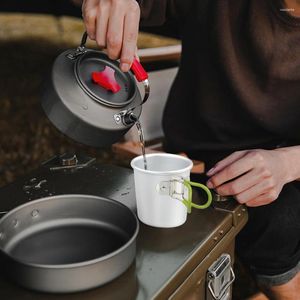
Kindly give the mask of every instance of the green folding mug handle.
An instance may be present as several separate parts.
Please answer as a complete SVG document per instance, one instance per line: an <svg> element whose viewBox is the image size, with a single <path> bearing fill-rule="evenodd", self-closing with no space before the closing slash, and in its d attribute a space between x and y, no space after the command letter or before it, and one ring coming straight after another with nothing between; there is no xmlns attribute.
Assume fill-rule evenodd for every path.
<svg viewBox="0 0 300 300"><path fill-rule="evenodd" d="M212 201L212 195L210 190L204 185L200 183L188 181L189 180L183 180L183 183L186 188L187 186L188 192L188 194L187 199L183 199L182 202L187 208L188 213L191 213L192 207L198 209L205 209L207 208L211 205ZM201 205L196 204L192 202L192 187L196 187L201 189L205 191L207 195L207 201L205 204Z"/></svg>

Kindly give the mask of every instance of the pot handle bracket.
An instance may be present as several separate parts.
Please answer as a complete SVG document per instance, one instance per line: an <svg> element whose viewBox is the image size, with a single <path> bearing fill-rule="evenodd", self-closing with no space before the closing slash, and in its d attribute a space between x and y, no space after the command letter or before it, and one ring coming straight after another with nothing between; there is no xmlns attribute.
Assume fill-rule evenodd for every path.
<svg viewBox="0 0 300 300"><path fill-rule="evenodd" d="M84 32L84 33L81 40L80 46L77 47L76 50L67 54L67 57L72 60L76 59L77 57L85 53L86 52L86 48L85 46L87 39L87 32Z"/></svg>

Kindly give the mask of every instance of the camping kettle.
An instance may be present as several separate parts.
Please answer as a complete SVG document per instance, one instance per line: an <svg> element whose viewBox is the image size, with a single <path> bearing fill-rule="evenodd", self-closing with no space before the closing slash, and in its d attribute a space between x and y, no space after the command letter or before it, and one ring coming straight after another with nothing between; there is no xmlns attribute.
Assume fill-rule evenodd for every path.
<svg viewBox="0 0 300 300"><path fill-rule="evenodd" d="M60 54L56 59L52 67L50 77L45 83L42 95L42 106L46 114L52 123L64 134L78 142L87 145L97 147L104 147L112 144L120 139L138 120L142 109L142 105L148 99L150 90L148 79L148 75L137 59L134 60L130 72L125 73L120 70L118 62L112 60L103 52L86 48L87 33L84 32L80 46L75 49L70 49ZM145 92L143 99L138 89L135 79L144 84Z"/></svg>

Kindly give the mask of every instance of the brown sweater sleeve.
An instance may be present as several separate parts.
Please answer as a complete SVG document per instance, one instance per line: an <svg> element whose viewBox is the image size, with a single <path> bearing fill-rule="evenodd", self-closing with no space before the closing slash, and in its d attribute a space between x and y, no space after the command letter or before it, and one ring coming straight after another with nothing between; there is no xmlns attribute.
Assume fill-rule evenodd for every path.
<svg viewBox="0 0 300 300"><path fill-rule="evenodd" d="M183 19L189 11L191 6L192 0L183 0L185 1L179 0L137 0L140 5L141 9L141 24L144 26L157 26L161 25L165 22L167 18Z"/></svg>

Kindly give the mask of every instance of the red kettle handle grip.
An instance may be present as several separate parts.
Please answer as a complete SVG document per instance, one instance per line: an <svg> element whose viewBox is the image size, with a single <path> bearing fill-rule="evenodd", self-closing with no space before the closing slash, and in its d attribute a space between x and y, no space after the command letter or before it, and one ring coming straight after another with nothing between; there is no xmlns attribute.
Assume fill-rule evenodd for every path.
<svg viewBox="0 0 300 300"><path fill-rule="evenodd" d="M131 67L132 72L134 73L138 82L140 82L144 81L148 79L148 75L144 68L143 67L137 59L138 58L134 58L134 60ZM87 39L88 36L86 31L85 31L82 37L82 38L81 42L80 47L85 47L85 46Z"/></svg>
<svg viewBox="0 0 300 300"><path fill-rule="evenodd" d="M136 57L134 60L131 67L132 72L134 73L138 82L140 82L144 81L148 79L148 75L147 73L141 64Z"/></svg>

